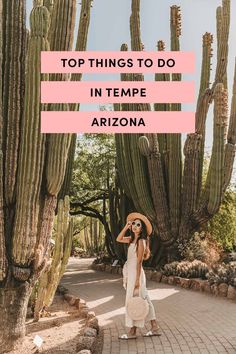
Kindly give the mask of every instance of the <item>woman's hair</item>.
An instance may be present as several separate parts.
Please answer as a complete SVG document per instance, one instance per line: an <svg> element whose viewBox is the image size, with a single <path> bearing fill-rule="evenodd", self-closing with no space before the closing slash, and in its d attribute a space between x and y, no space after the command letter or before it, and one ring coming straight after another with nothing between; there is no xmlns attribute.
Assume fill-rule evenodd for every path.
<svg viewBox="0 0 236 354"><path fill-rule="evenodd" d="M141 225L142 225L141 231L137 240L137 245L136 252L138 251L139 241L141 239L147 240L146 241L146 247L144 253L144 255L143 259L146 260L149 258L151 254L150 249L150 243L148 233L147 235L147 230L146 225L142 220L137 218L137 219L141 221ZM135 235L133 231L132 230L132 226L130 230L131 236L130 244L132 242L133 242Z"/></svg>

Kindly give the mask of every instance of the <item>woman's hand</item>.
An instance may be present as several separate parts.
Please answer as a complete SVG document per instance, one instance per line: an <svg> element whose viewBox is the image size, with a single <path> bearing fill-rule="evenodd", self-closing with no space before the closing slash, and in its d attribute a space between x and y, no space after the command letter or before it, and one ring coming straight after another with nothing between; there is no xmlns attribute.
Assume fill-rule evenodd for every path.
<svg viewBox="0 0 236 354"><path fill-rule="evenodd" d="M117 242L126 243L130 243L131 236L125 236L126 231L129 229L131 229L131 225L132 225L131 221L128 221L119 234L116 239Z"/></svg>
<svg viewBox="0 0 236 354"><path fill-rule="evenodd" d="M131 229L131 225L132 225L131 221L128 221L125 226L125 230L130 229Z"/></svg>

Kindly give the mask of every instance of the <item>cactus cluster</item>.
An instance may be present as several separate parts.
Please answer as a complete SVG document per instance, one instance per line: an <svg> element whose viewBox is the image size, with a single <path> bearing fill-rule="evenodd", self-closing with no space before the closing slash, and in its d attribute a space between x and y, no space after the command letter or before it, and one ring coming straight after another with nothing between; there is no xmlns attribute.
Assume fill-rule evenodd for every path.
<svg viewBox="0 0 236 354"><path fill-rule="evenodd" d="M57 196L60 192L66 173L71 174L71 163L72 157L68 160L68 153L73 156L73 148L71 152L72 134L40 134L40 116L41 108L53 110L68 109L62 105L44 105L40 106L40 81L49 79L49 74L40 74L40 65L41 51L54 50L72 50L74 30L75 26L76 0L62 0L51 1L36 0L30 15L30 32L27 39L27 31L25 25L25 2L21 0L16 3L12 1L4 2L2 10L3 20L3 32L1 37L4 46L3 57L3 81L1 87L4 99L3 104L3 115L5 123L1 120L1 147L5 151L0 160L5 174L1 174L1 189L0 202L5 201L6 214L1 218L0 247L1 260L0 267L0 280L3 280L6 274L5 237L2 223L6 217L10 221L5 233L11 234L12 245L11 258L14 277L18 280L26 280L36 269L36 265L40 268L45 256L57 201ZM82 12L83 21L78 30L77 46L85 51L89 22L89 18L85 20ZM68 78L58 74L51 74L49 80L60 80ZM84 0L81 8L90 8L91 0ZM10 75L9 62L11 66L11 74L16 77L13 81L9 79ZM37 255L40 251L41 256L36 263ZM9 60L10 56L15 60ZM14 204L15 210L11 209Z"/></svg>
<svg viewBox="0 0 236 354"><path fill-rule="evenodd" d="M195 232L189 240L178 240L177 242L179 251L183 259L188 261L199 260L211 266L213 264L217 263L220 259L222 251L222 247L218 244L210 234L203 231L201 233Z"/></svg>
<svg viewBox="0 0 236 354"><path fill-rule="evenodd" d="M162 273L167 276L172 275L181 277L186 278L200 278L205 279L207 274L209 270L207 264L203 262L196 260L195 260L191 262L189 261L183 261L179 262L175 261L171 263L164 265L163 270L162 268Z"/></svg>
<svg viewBox="0 0 236 354"><path fill-rule="evenodd" d="M170 256L173 249L176 249L176 239L189 239L193 232L197 230L218 212L225 190L230 182L235 155L236 145L236 69L235 71L231 112L228 116L227 72L229 27L230 23L230 0L223 0L222 5L217 11L218 16L217 27L217 64L214 82L210 84L213 35L207 32L203 35L202 64L200 86L196 110L195 133L188 134L183 148L184 156L184 162L182 157L181 134L116 134L117 164L121 184L126 194L132 201L136 210L148 216L153 224L155 233L159 235L162 245L166 247ZM206 126L206 119L211 103L214 103L213 138L213 147L206 182L202 182ZM181 22L181 15L179 6L172 6L170 15L171 49L175 51L180 50ZM139 17L139 0L133 0L130 24L131 40L131 50L140 50L141 39ZM157 111L181 111L181 104L155 104L153 108ZM181 81L181 74L163 74L159 73L154 76L156 81ZM138 104L120 105L120 110L150 110L150 105ZM165 48L164 41L158 41L157 48L162 52ZM132 76L132 80L143 80L143 75ZM129 75L121 74L121 80L130 80ZM123 45L121 49L126 51L127 45Z"/></svg>
<svg viewBox="0 0 236 354"><path fill-rule="evenodd" d="M211 285L216 284L225 283L232 286L236 287L236 263L234 264L227 264L224 263L216 265L206 274L206 277Z"/></svg>
<svg viewBox="0 0 236 354"><path fill-rule="evenodd" d="M0 42L1 46L0 61L1 72L0 79L0 229L0 309L4 307L0 321L0 351L5 352L14 345L14 339L24 335L26 310L30 292L46 263L47 252L57 204L58 195L65 195L70 183L75 137L70 134L41 134L40 130L41 110L67 109L66 105L41 105L40 88L41 80L66 80L69 76L41 74L40 69L41 51L56 50L72 50L75 25L76 0L34 0L32 10L30 14L30 32L26 28L26 0L18 0L0 1L1 24L0 29ZM79 25L77 43L81 44L81 50L86 50L86 44L90 16L84 16L84 8L90 8L91 0L82 0L81 20ZM12 310L12 304L19 307ZM12 326L4 326L8 322ZM8 304L9 292L11 296Z"/></svg>

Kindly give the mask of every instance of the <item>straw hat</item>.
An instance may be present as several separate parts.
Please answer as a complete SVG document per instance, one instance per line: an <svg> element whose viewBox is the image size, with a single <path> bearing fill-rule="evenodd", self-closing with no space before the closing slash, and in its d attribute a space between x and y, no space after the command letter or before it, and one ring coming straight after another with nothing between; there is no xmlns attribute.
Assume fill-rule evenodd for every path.
<svg viewBox="0 0 236 354"><path fill-rule="evenodd" d="M127 222L130 221L132 221L136 219L141 219L145 224L147 229L147 233L149 237L152 232L152 226L150 222L147 217L140 213L136 212L131 212L133 213L128 214L127 218Z"/></svg>

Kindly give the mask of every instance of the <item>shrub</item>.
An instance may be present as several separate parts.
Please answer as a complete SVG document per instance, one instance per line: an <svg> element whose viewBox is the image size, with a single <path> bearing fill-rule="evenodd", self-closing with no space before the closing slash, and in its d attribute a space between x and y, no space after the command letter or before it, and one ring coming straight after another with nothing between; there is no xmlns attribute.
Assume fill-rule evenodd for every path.
<svg viewBox="0 0 236 354"><path fill-rule="evenodd" d="M205 279L206 275L206 274L209 270L207 264L197 260L192 261L194 262L184 261L178 262L176 261L165 265L162 269L162 273L167 276L172 275L181 277L186 278L200 278Z"/></svg>
<svg viewBox="0 0 236 354"><path fill-rule="evenodd" d="M214 239L222 246L224 250L229 252L236 251L236 193L231 190L226 192L219 211L207 224L207 231L211 233Z"/></svg>
<svg viewBox="0 0 236 354"><path fill-rule="evenodd" d="M187 241L178 241L178 247L179 251L184 260L189 261L198 260L203 262L210 266L213 264L217 263L220 259L223 249L221 245L215 240L209 232L195 232L191 238Z"/></svg>
<svg viewBox="0 0 236 354"><path fill-rule="evenodd" d="M223 263L218 265L213 266L211 270L206 274L208 281L211 285L214 284L226 283L227 284L236 287L236 263L232 264L227 264Z"/></svg>

